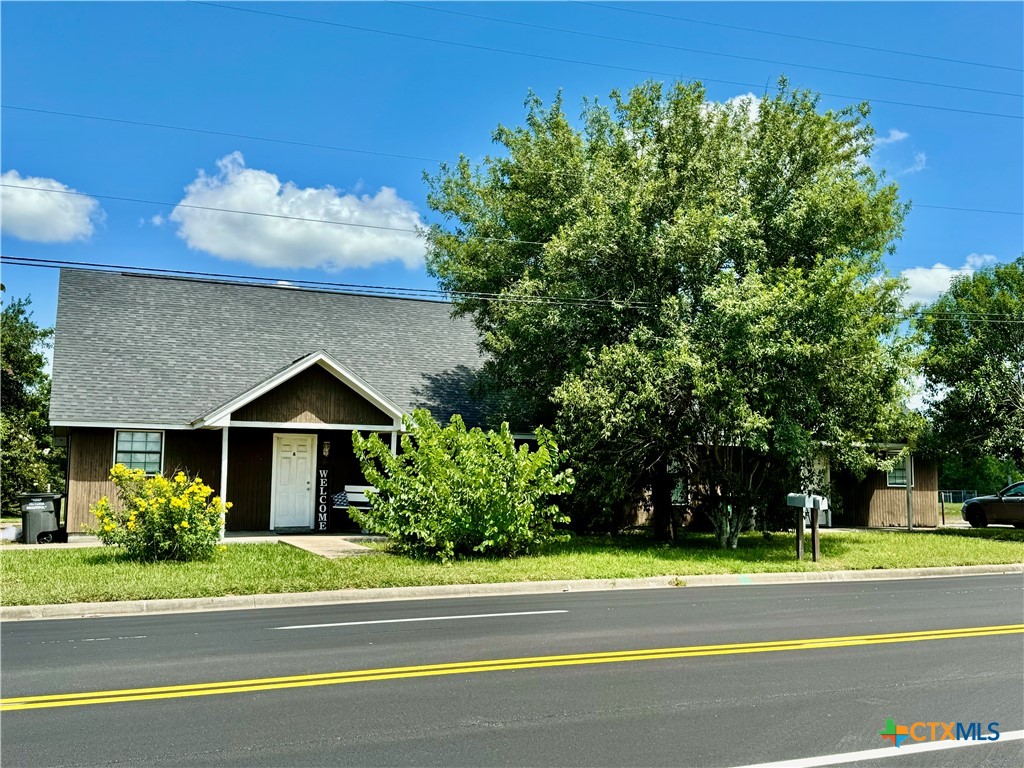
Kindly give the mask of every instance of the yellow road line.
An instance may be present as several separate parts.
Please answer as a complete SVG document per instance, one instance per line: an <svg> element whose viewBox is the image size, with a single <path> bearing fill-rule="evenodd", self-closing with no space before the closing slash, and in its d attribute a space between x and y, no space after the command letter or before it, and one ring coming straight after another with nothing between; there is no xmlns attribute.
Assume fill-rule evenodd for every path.
<svg viewBox="0 0 1024 768"><path fill-rule="evenodd" d="M342 684L484 672L637 661L846 647L1024 633L1024 624L1005 625L879 634L726 644L498 659L263 678L143 688L4 698L0 700L0 711L9 711L130 702Z"/></svg>

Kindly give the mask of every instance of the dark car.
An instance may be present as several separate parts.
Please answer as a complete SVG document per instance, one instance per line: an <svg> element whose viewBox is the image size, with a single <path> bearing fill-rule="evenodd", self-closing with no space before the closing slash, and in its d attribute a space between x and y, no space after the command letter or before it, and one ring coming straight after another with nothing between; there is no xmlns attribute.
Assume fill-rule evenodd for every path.
<svg viewBox="0 0 1024 768"><path fill-rule="evenodd" d="M965 501L962 508L962 517L973 527L984 527L992 523L1010 524L1018 528L1024 528L1024 480L1010 485L993 495L974 498Z"/></svg>

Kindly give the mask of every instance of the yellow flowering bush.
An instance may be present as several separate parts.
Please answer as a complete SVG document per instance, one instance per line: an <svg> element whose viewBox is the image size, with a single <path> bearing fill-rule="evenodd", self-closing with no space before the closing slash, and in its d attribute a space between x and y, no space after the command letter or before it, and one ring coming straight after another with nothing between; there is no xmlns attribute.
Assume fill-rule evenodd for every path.
<svg viewBox="0 0 1024 768"><path fill-rule="evenodd" d="M231 506L212 494L214 490L198 477L189 478L182 471L169 478L158 475L147 477L144 471L117 464L109 472L117 493L117 504L105 496L89 508L96 519L96 525L89 530L107 545L120 546L133 559L146 561L159 560L188 560L209 559L217 551L222 517Z"/></svg>

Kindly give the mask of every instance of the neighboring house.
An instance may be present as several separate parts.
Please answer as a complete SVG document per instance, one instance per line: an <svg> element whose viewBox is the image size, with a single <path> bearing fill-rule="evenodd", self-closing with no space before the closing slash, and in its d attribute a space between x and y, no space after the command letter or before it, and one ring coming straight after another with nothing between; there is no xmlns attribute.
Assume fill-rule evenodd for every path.
<svg viewBox="0 0 1024 768"><path fill-rule="evenodd" d="M907 471L904 463L900 460L891 472L872 470L860 481L847 471L832 473L832 481L839 497L834 508L832 520L834 526L881 527L905 527L907 523ZM938 466L936 462L911 454L910 465L913 526L934 527L940 524L941 506L938 499ZM906 446L900 444L879 447L893 457Z"/></svg>
<svg viewBox="0 0 1024 768"><path fill-rule="evenodd" d="M847 470L830 469L828 460L823 458L814 463L812 476L817 476L819 487L831 485L834 494L830 497L831 512L822 518L830 519L832 527L906 527L907 521L906 468L901 458L892 471L870 470L860 480ZM935 461L911 454L911 484L913 523L915 527L934 527L940 524L941 506L938 499L938 466ZM686 478L680 478L673 492L673 505L684 527L694 530L711 530L710 518L700 510L701 496L697 494L689 495ZM900 455L906 444L886 444L877 446L878 452L890 458ZM642 503L638 508L638 521L642 523L650 519L650 510ZM793 488L794 492L809 493L808 488ZM781 506L786 499L777 499Z"/></svg>
<svg viewBox="0 0 1024 768"><path fill-rule="evenodd" d="M93 522L87 508L102 496L115 494L107 475L114 462L168 475L179 469L199 475L233 506L226 523L228 530L263 530L313 527L320 477L326 469L331 494L365 486L351 443L352 430L378 433L395 448L403 414L424 406L442 422L459 412L471 426L483 418L468 389L481 363L477 332L469 319L451 319L451 304L275 286L76 270L61 271L54 348L50 420L58 436L66 437L68 450L67 522L72 533Z"/></svg>

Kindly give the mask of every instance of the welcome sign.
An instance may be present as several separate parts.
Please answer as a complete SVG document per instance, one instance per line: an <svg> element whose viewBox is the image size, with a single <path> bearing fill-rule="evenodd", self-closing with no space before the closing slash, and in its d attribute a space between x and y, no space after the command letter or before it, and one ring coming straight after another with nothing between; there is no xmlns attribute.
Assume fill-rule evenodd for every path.
<svg viewBox="0 0 1024 768"><path fill-rule="evenodd" d="M318 533L325 533L329 532L329 513L331 506L331 500L329 492L329 468L318 468L317 473L317 495L315 521L314 531Z"/></svg>

